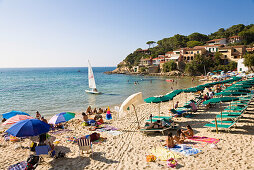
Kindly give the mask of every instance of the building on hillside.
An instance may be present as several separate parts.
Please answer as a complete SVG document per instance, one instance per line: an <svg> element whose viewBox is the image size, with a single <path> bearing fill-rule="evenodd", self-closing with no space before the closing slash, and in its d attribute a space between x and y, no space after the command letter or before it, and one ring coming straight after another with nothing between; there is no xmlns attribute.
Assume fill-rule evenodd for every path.
<svg viewBox="0 0 254 170"><path fill-rule="evenodd" d="M182 48L184 49L180 49L180 50L182 54L182 56L181 57L184 62L189 62L193 60L196 54L205 55L206 53L206 49L204 48Z"/></svg>
<svg viewBox="0 0 254 170"><path fill-rule="evenodd" d="M139 49L137 50L136 51L136 52L150 55L151 53L152 52L148 49Z"/></svg>
<svg viewBox="0 0 254 170"><path fill-rule="evenodd" d="M254 47L250 47L245 49L247 50L245 51L250 52L254 52Z"/></svg>
<svg viewBox="0 0 254 170"><path fill-rule="evenodd" d="M152 60L152 64L156 66L160 65L160 64L165 62L165 56L163 55L158 55L158 57L157 58L153 58Z"/></svg>
<svg viewBox="0 0 254 170"><path fill-rule="evenodd" d="M153 60L152 60L151 56L150 58L143 58L143 56L140 60L139 66L148 66L152 65Z"/></svg>
<svg viewBox="0 0 254 170"><path fill-rule="evenodd" d="M214 53L218 51L220 47L224 46L222 45L218 44L220 45L211 45L197 46L193 47L194 49L199 48L204 48L207 52Z"/></svg>
<svg viewBox="0 0 254 170"><path fill-rule="evenodd" d="M225 38L221 38L219 39L215 39L208 41L207 42L208 45L223 45L227 44L227 39Z"/></svg>
<svg viewBox="0 0 254 170"><path fill-rule="evenodd" d="M165 62L167 62L171 60L176 61L174 62L178 62L178 58L179 60L181 55L180 52L176 51L170 51L166 53L165 54Z"/></svg>
<svg viewBox="0 0 254 170"><path fill-rule="evenodd" d="M233 36L228 38L228 43L232 43L230 44L241 42L242 40L243 39L239 36Z"/></svg>
<svg viewBox="0 0 254 170"><path fill-rule="evenodd" d="M221 59L223 60L223 64L227 65L229 61L233 61L238 62L238 60L242 58L246 51L246 47L242 45L240 46L231 46L223 47L219 48L219 52L222 54Z"/></svg>
<svg viewBox="0 0 254 170"><path fill-rule="evenodd" d="M237 63L237 71L240 72L247 72L248 71L248 67L245 66L243 62L244 62L244 58L240 59L239 59Z"/></svg>

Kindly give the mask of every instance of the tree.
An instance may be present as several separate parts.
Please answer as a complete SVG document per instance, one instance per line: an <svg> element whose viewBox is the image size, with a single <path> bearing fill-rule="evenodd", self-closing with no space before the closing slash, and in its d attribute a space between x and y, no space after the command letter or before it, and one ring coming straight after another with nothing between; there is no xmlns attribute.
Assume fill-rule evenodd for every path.
<svg viewBox="0 0 254 170"><path fill-rule="evenodd" d="M188 36L189 41L198 41L204 43L209 40L209 37L207 35L196 32L191 34Z"/></svg>
<svg viewBox="0 0 254 170"><path fill-rule="evenodd" d="M187 47L190 47L191 48L195 46L200 46L204 44L198 41L188 41L187 43Z"/></svg>
<svg viewBox="0 0 254 170"><path fill-rule="evenodd" d="M175 70L176 70L177 66L177 64L172 60L163 64L163 72L169 72Z"/></svg>
<svg viewBox="0 0 254 170"><path fill-rule="evenodd" d="M244 57L244 62L243 62L245 66L249 67L249 69L250 67L253 72L253 68L252 68L254 65L254 54L245 54Z"/></svg>
<svg viewBox="0 0 254 170"><path fill-rule="evenodd" d="M150 50L150 46L156 43L157 42L151 41L149 41L145 44L149 45L149 48Z"/></svg>

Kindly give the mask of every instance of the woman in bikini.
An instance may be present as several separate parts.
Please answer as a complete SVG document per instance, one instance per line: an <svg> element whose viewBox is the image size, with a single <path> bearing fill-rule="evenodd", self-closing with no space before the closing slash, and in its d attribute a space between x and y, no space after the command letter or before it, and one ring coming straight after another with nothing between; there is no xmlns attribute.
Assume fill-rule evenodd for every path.
<svg viewBox="0 0 254 170"><path fill-rule="evenodd" d="M183 132L182 132L180 128L179 130L178 128L177 133L173 138L176 142L178 144L183 144L183 143L185 139Z"/></svg>
<svg viewBox="0 0 254 170"><path fill-rule="evenodd" d="M185 137L190 138L194 136L194 134L193 130L190 125L187 125L187 130L184 131L183 129L182 132L183 133Z"/></svg>

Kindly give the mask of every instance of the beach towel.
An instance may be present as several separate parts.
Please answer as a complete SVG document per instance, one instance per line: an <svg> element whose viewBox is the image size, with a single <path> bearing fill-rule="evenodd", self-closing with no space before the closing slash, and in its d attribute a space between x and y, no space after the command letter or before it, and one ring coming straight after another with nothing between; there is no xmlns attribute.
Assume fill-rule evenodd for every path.
<svg viewBox="0 0 254 170"><path fill-rule="evenodd" d="M193 136L192 138L188 138L188 139L196 141L199 141L208 143L212 143L216 144L221 140L214 138L203 137L197 136Z"/></svg>
<svg viewBox="0 0 254 170"><path fill-rule="evenodd" d="M106 131L107 133L114 136L118 136L119 135L123 133L119 131Z"/></svg>
<svg viewBox="0 0 254 170"><path fill-rule="evenodd" d="M158 159L162 161L166 161L171 158L178 159L178 158L182 158L183 157L179 155L173 152L172 152L165 148L161 147L156 147L152 149L151 150L150 152L158 158L156 159Z"/></svg>
<svg viewBox="0 0 254 170"><path fill-rule="evenodd" d="M203 151L195 148L190 147L183 144L178 144L180 145L176 145L172 148L169 148L169 150L175 152L180 153L186 156L190 156L195 155L202 152ZM183 145L186 147L183 149L182 145L183 147Z"/></svg>
<svg viewBox="0 0 254 170"><path fill-rule="evenodd" d="M25 170L27 165L27 162L25 161L21 161L23 162L20 162L16 164L12 165L8 167L8 170Z"/></svg>

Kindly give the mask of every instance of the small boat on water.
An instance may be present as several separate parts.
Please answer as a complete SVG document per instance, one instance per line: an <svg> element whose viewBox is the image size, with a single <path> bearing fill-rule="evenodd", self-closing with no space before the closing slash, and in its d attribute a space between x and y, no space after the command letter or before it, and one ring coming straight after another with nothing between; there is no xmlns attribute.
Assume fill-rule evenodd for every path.
<svg viewBox="0 0 254 170"><path fill-rule="evenodd" d="M101 92L100 92L96 89L96 85L93 72L91 65L88 59L88 76L89 86L90 90L84 90L88 93L93 94L101 94Z"/></svg>

